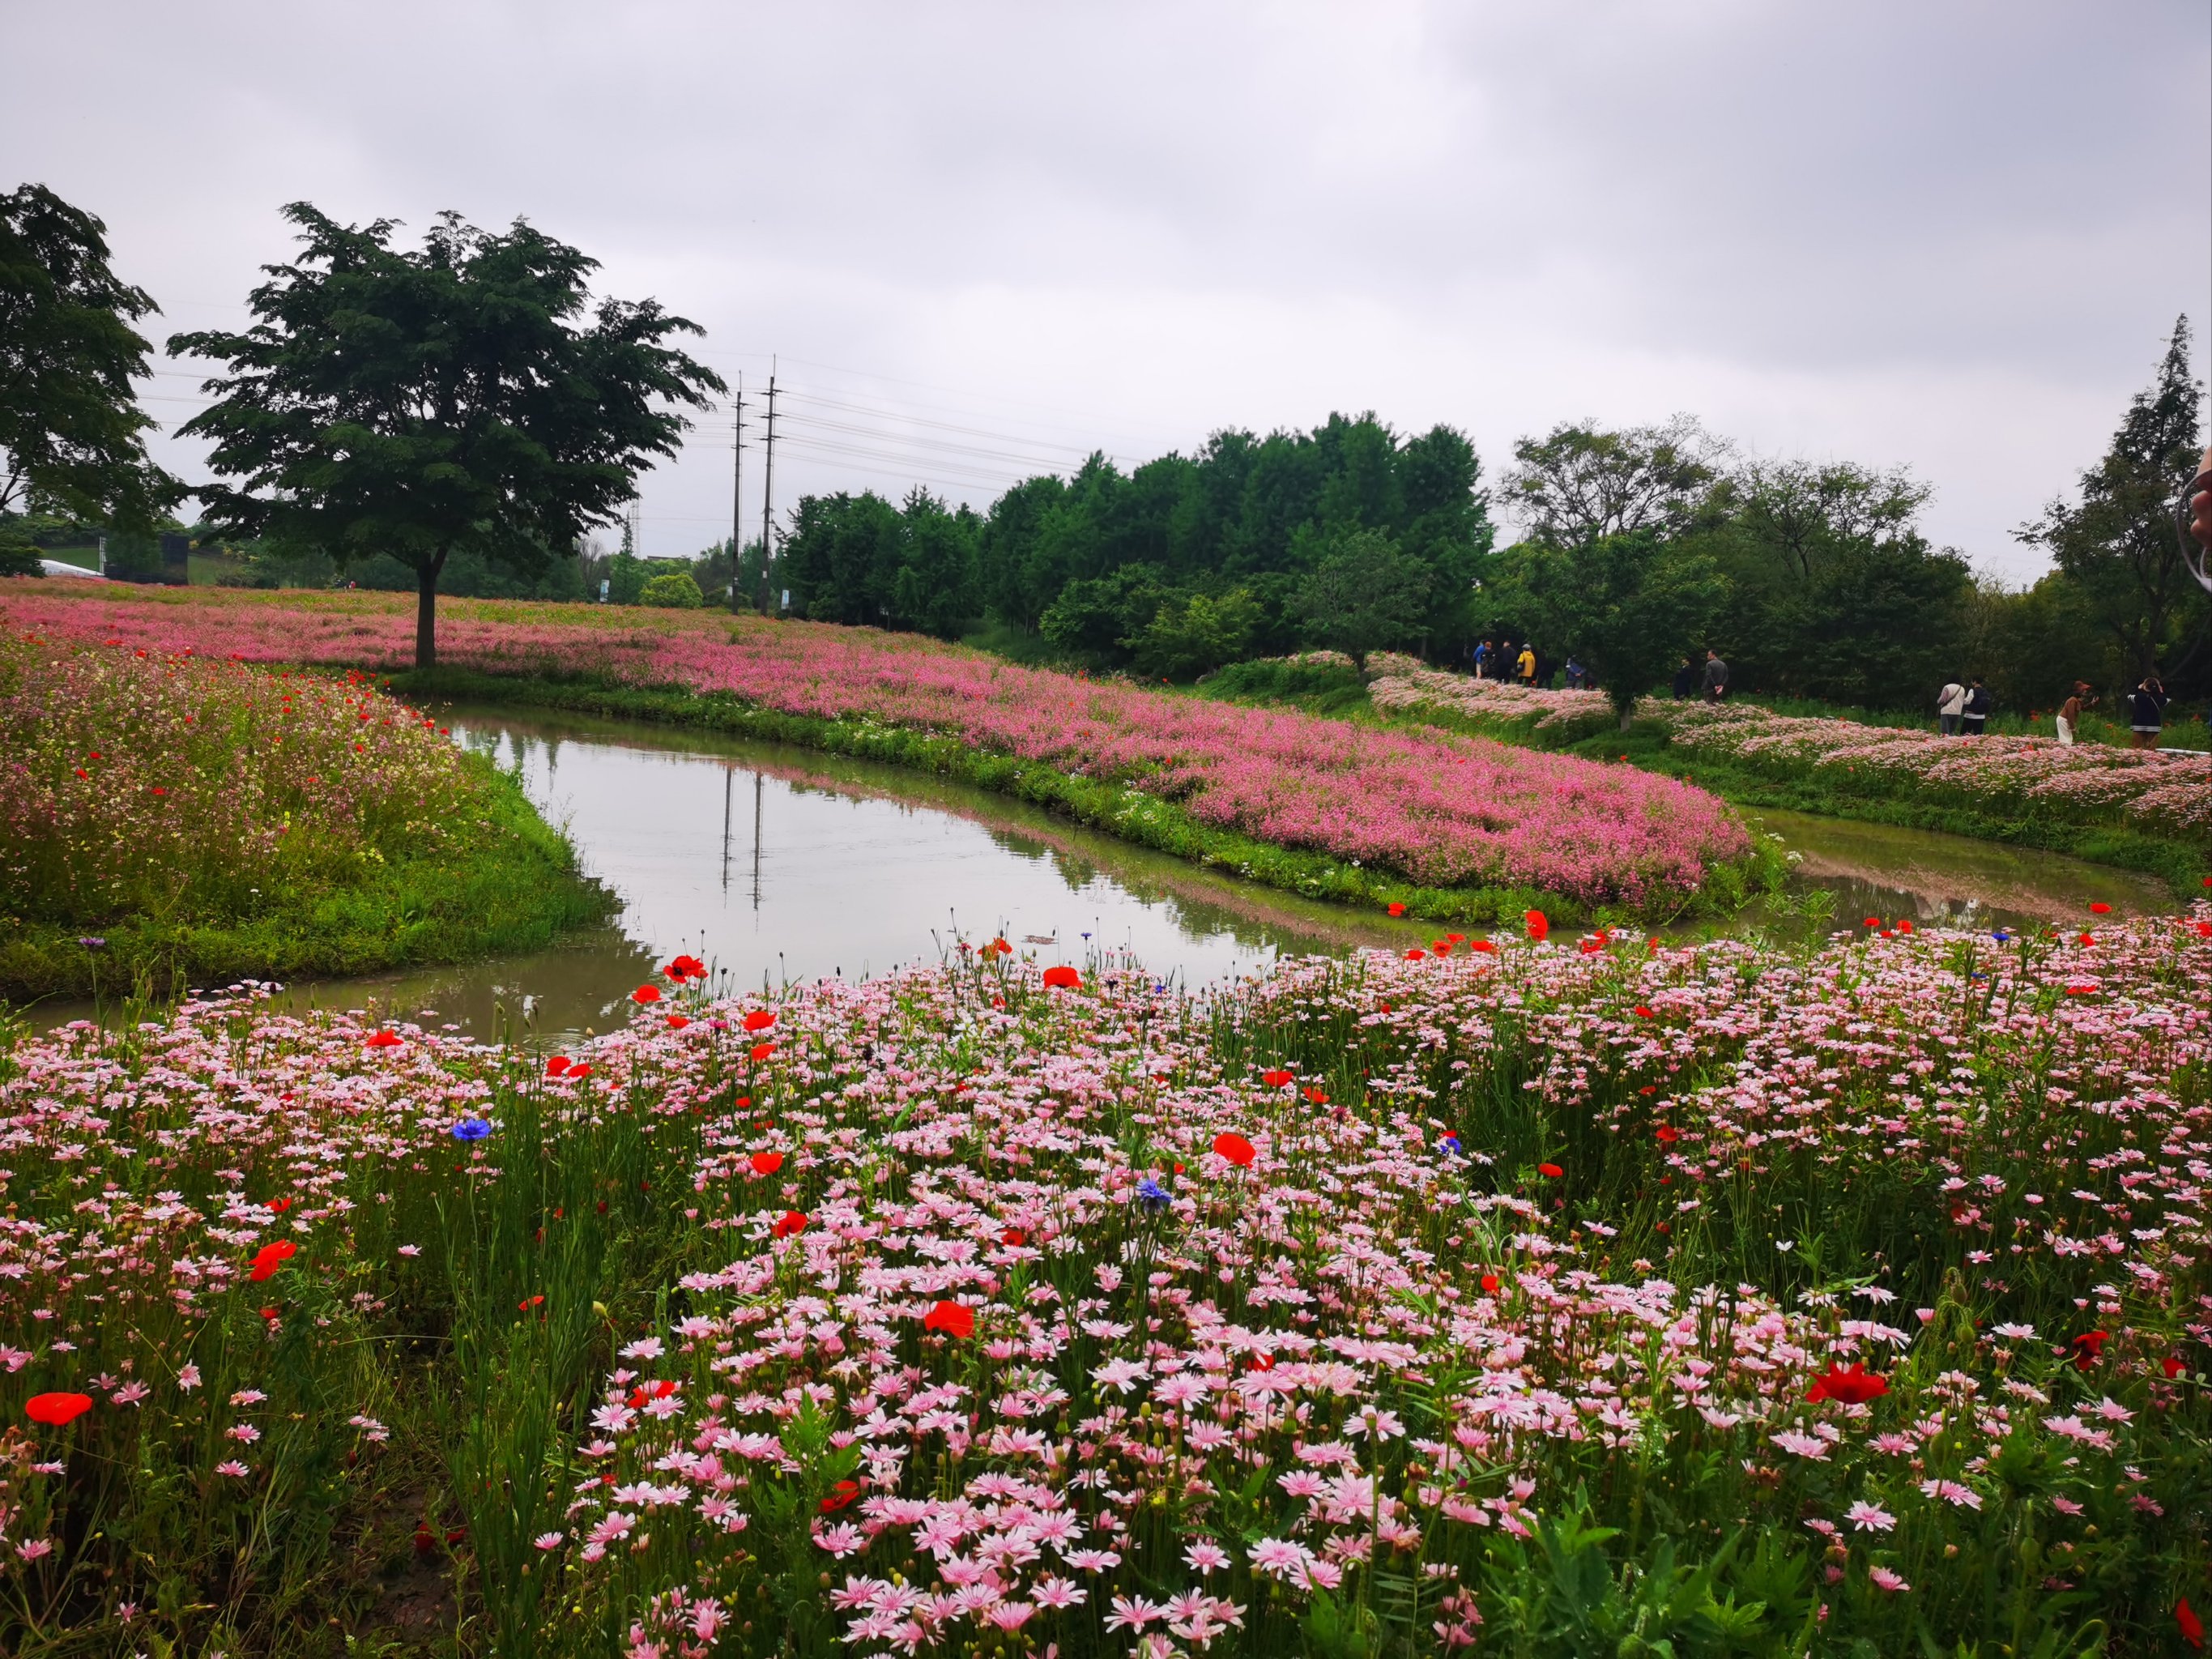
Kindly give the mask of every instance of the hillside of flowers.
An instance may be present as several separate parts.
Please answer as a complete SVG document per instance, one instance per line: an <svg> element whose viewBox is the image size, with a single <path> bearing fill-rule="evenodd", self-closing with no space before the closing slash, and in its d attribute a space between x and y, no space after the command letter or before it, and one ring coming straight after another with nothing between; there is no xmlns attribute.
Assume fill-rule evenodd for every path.
<svg viewBox="0 0 2212 1659"><path fill-rule="evenodd" d="M557 677L725 697L798 720L921 732L1130 793L1120 816L1142 817L1151 803L1166 803L1199 823L1441 890L1500 889L1550 896L1583 914L1607 906L1662 915L1681 908L1719 867L1748 858L1751 841L1722 802L1680 781L1450 734L1379 732L1286 711L1240 708L1027 668L908 634L710 615L457 602L441 623L441 663L483 672ZM388 596L259 596L202 588L161 594L43 591L19 580L0 595L12 626L69 640L119 639L130 646L269 662L398 667L412 659L412 612Z"/></svg>
<svg viewBox="0 0 2212 1659"><path fill-rule="evenodd" d="M2206 1515L2212 1171L2212 913L2022 936L1921 933L1881 919L1803 951L1560 933L1297 963L1192 1000L1115 957L1045 969L992 939L895 977L722 998L689 957L637 990L629 1026L563 1053L476 1047L438 1026L273 1012L251 988L119 1033L82 1024L8 1047L0 1089L0 1649L11 1654L448 1652L678 1656L1619 1654L2141 1654L2193 1650L2212 1582Z"/></svg>
<svg viewBox="0 0 2212 1659"><path fill-rule="evenodd" d="M2040 817L2075 823L2118 823L2201 845L2212 842L2212 769L2203 757L2087 743L2064 746L2047 738L1989 735L1966 740L1943 737L1933 730L1885 727L1838 718L1783 716L1756 705L1678 702L1655 697L1639 702L1637 715L1663 728L1676 748L1735 762L1777 778L1814 776L1842 792L1951 800L2001 817ZM1482 721L1522 722L1540 732L1578 736L1611 726L1609 702L1601 692L1533 689L1425 668L1410 658L1377 661L1370 694L1378 708L1412 710L1437 707Z"/></svg>
<svg viewBox="0 0 2212 1659"><path fill-rule="evenodd" d="M569 854L506 782L360 674L292 673L132 645L112 636L79 645L29 633L0 641L0 996L94 988L129 991L137 977L360 969L543 938L598 909L569 874Z"/></svg>

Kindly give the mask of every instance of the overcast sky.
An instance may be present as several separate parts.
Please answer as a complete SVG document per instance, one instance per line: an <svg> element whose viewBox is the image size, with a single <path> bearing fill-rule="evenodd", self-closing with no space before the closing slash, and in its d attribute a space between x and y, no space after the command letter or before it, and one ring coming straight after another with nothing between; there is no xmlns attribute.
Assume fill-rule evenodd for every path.
<svg viewBox="0 0 2212 1659"><path fill-rule="evenodd" d="M606 292L659 300L707 329L698 355L753 395L777 354L790 443L778 443L776 495L925 483L983 507L1011 480L1103 448L1127 465L1236 425L1261 431L1371 409L1404 432L1444 421L1469 431L1493 475L1518 437L1577 416L1634 424L1688 410L1749 451L1909 465L1936 487L1929 533L2016 580L2041 567L2009 532L2095 459L2185 311L2201 334L2212 292L2212 9L2203 0L1992 3L1679 0L1606 3L1086 4L412 3L0 0L0 169L48 185L106 221L120 271L155 295L169 329L240 325L258 264L288 255L279 205L303 198L342 218L529 220L601 259ZM732 460L726 412L642 486L644 550L689 554L727 532ZM149 407L172 426L194 409L198 377L167 364ZM191 444L161 440L161 458L190 478L204 477ZM760 455L747 452L747 530L758 533Z"/></svg>

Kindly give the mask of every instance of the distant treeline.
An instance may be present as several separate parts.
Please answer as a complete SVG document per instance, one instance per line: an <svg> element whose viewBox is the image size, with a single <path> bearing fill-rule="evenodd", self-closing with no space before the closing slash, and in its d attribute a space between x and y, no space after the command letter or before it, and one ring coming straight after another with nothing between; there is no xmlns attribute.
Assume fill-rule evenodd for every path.
<svg viewBox="0 0 2212 1659"><path fill-rule="evenodd" d="M2055 501L2019 538L2049 552L2057 568L2023 591L1977 574L1960 550L1931 545L1918 524L1931 490L1908 473L1840 463L1747 459L1690 420L1619 432L1574 422L1515 446L1515 465L1492 490L1467 435L1447 426L1403 437L1373 416L1335 416L1309 433L1222 431L1195 456L1170 454L1126 474L1096 455L1071 477L1036 477L1012 487L981 515L915 489L898 505L870 492L804 498L767 584L803 617L962 636L1096 668L1182 679L1237 660L1318 646L1416 650L1435 661L1463 665L1482 637L1533 640L1549 663L1593 654L1620 619L1604 606L1646 604L1656 653L1611 652L1613 661L1717 649L1741 690L1875 708L1918 708L1948 679L1979 674L2005 708L2052 708L2077 678L2111 688L2157 670L2176 692L2194 696L2212 684L2205 638L2212 611L2183 563L2169 507L2202 442L2185 319L2177 325L2155 383L2131 404L2108 456L2083 476L2077 501ZM1637 579L1601 585L1625 562L1657 574L1692 572L1697 603L1652 609ZM1494 516L1503 507L1526 533L1502 547Z"/></svg>

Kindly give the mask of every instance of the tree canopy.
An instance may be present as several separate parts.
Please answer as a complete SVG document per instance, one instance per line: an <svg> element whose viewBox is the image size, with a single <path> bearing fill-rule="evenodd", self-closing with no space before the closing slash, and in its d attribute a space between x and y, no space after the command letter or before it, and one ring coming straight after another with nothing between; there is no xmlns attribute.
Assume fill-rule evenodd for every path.
<svg viewBox="0 0 2212 1659"><path fill-rule="evenodd" d="M29 511L105 523L123 530L148 531L183 492L180 484L148 459L143 435L155 424L140 408L131 382L148 374L151 346L132 325L158 309L151 295L113 275L103 222L40 185L27 184L0 198L0 514Z"/></svg>
<svg viewBox="0 0 2212 1659"><path fill-rule="evenodd" d="M718 377L665 342L699 329L652 301L592 301L586 283L597 262L519 220L504 234L483 231L445 213L413 250L396 246L394 221L345 227L306 203L283 210L301 229L301 253L249 296L256 323L244 333L204 331L173 336L169 349L225 362L229 373L205 382L218 401L181 428L214 441L209 465L224 482L198 489L210 520L234 532L320 547L341 563L382 554L416 572L418 592L416 663L434 664L434 604L440 575L459 549L524 574L568 553L586 529L614 521L649 457L673 457L688 423L678 410L726 389Z"/></svg>

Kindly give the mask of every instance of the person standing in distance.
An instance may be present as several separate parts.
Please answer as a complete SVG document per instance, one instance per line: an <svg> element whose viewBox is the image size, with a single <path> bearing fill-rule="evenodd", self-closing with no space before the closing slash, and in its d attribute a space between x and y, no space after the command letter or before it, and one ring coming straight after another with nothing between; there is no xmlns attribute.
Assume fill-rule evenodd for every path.
<svg viewBox="0 0 2212 1659"><path fill-rule="evenodd" d="M1939 735L1950 736L1958 734L1967 697L1966 687L1954 679L1947 683L1938 695Z"/></svg>
<svg viewBox="0 0 2212 1659"><path fill-rule="evenodd" d="M2137 750L2156 750L2161 734L2164 708L2169 698L2156 674L2146 674L2131 693L2130 700L2131 747Z"/></svg>
<svg viewBox="0 0 2212 1659"><path fill-rule="evenodd" d="M2099 700L2091 692L2091 688L2086 681L2076 680L2070 694L2059 710L2056 718L2057 741L2061 746L2075 746L2079 721L2084 711L2094 707Z"/></svg>
<svg viewBox="0 0 2212 1659"><path fill-rule="evenodd" d="M1962 733L1966 736L1979 736L1984 734L1987 718L1991 709L1992 701L1981 679L1974 677L1971 683L1961 712Z"/></svg>
<svg viewBox="0 0 2212 1659"><path fill-rule="evenodd" d="M1705 702L1717 705L1724 700L1729 683L1729 666L1715 650L1709 649L1702 676L1701 685Z"/></svg>

